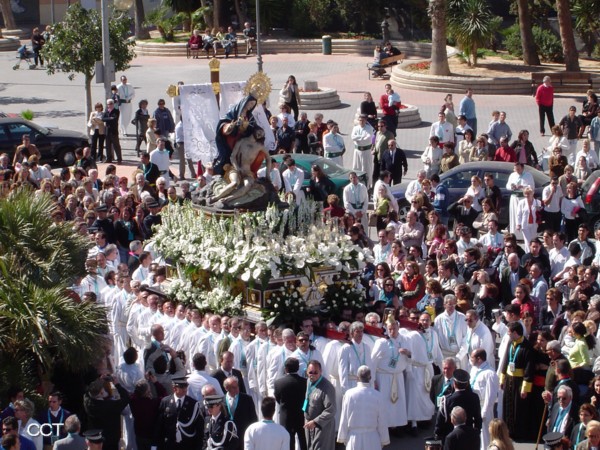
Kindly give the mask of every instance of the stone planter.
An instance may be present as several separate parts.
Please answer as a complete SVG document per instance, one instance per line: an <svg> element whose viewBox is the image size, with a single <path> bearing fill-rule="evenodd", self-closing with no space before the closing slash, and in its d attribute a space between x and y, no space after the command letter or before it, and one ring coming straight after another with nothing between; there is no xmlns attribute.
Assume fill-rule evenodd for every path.
<svg viewBox="0 0 600 450"><path fill-rule="evenodd" d="M2 37L4 38L0 38L0 51L17 51L20 46L20 42L18 39L10 37Z"/></svg>
<svg viewBox="0 0 600 450"><path fill-rule="evenodd" d="M404 108L399 111L398 118L398 129L407 128L413 128L419 126L422 122L419 110L417 106L407 104L403 104ZM357 123L358 116L360 115L360 108L358 108L355 117L355 123ZM378 110L378 117L381 118L382 114L380 110Z"/></svg>

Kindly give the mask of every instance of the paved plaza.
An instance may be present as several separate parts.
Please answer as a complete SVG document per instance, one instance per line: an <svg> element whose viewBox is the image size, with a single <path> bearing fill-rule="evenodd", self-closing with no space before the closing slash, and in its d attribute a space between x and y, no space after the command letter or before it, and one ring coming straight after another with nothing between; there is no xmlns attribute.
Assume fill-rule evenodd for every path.
<svg viewBox="0 0 600 450"><path fill-rule="evenodd" d="M278 94L289 74L294 74L301 86L305 80L318 80L319 86L337 89L343 106L335 110L324 110L325 119L332 119L338 122L345 137L347 152L344 158L344 166L352 167L352 143L349 137L356 111L362 100L364 91L371 91L376 102L384 91L385 80L369 80L366 67L371 58L352 55L288 54L263 55L263 68L272 80L273 88L270 98L270 111L277 113ZM13 114L31 108L37 122L85 132L85 100L83 76L78 74L73 81L69 81L65 73L48 76L44 70L11 70L16 58L14 52L0 54L0 111ZM131 68L125 73L136 91L134 112L138 101L145 98L150 102L149 110L154 111L158 98L166 98L168 107L170 102L166 93L168 85L183 81L187 84L210 82L208 59L190 59L175 57L143 57L134 58ZM548 137L541 138L538 131L537 109L533 97L520 95L508 96L478 95L475 91L479 132L486 131L492 109L507 111L507 120L515 139L520 129L528 129L538 155L547 143ZM408 179L413 177L422 164L417 160L427 144L431 122L437 120L437 113L443 102L444 93L438 92L411 91L398 89L402 102L418 106L423 122L419 128L398 130L398 141L409 159ZM221 59L221 81L244 81L258 69L255 57ZM557 121L565 114L571 104L576 104L579 111L585 92L578 96L557 94L554 110ZM125 162L137 162L134 151L134 138L122 141ZM92 102L103 101L103 86L93 83ZM462 94L454 94L455 106L457 110ZM121 174L128 175L129 170L119 168ZM316 111L308 111L310 120Z"/></svg>
<svg viewBox="0 0 600 450"><path fill-rule="evenodd" d="M352 167L352 143L349 137L356 111L363 98L364 91L370 91L377 102L384 89L385 80L369 80L366 67L371 58L352 55L280 54L276 55L264 55L264 70L272 79L273 89L270 98L271 111L276 113L278 94L289 74L295 75L300 85L306 80L318 80L319 86L337 89L342 102L342 108L323 111L325 118L337 121L345 138L348 151L344 159L344 166ZM0 111L17 114L28 108L34 112L36 122L55 125L67 129L86 132L85 101L83 75L77 75L74 81L69 81L66 74L60 73L50 76L43 70L11 70L16 61L15 53L0 53ZM154 111L158 98L165 98L171 107L166 91L168 85L183 81L187 84L206 83L210 80L208 60L165 57L138 57L132 61L132 66L126 73L129 81L136 89L134 112L140 99L146 99L150 102L149 110ZM507 111L507 120L515 139L520 129L528 129L538 155L547 143L549 137L540 138L536 105L532 96L487 96L474 93L477 108L479 132L486 131L492 109ZM437 120L437 114L443 102L444 93L399 90L402 102L415 105L419 108L423 122L419 128L398 130L398 141L409 159L408 178L413 178L422 165L418 158L427 144L431 122ZM221 81L245 81L257 68L255 56L221 60ZM579 111L585 92L578 96L557 94L554 110L557 121L566 113L570 105L576 104ZM421 430L418 438L406 436L401 440L394 438L390 448L423 448L423 438L431 433L431 428ZM137 164L133 137L122 141L125 163L132 166ZM92 102L104 101L102 85L93 84ZM119 175L130 175L131 167L119 166ZM463 95L454 94L456 109ZM518 444L517 449L532 448L531 444ZM316 111L308 111L310 120Z"/></svg>

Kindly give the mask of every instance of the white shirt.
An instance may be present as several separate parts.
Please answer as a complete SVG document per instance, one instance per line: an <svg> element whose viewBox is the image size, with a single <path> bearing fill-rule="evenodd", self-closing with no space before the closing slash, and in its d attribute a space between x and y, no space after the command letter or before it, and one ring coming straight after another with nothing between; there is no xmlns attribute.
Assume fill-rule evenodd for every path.
<svg viewBox="0 0 600 450"><path fill-rule="evenodd" d="M248 427L244 435L244 450L289 450L290 440L290 435L284 427L271 421L267 421L263 420L252 424Z"/></svg>
<svg viewBox="0 0 600 450"><path fill-rule="evenodd" d="M375 132L373 128L368 122L362 127L359 125L354 126L351 134L351 138L356 146L371 146Z"/></svg>
<svg viewBox="0 0 600 450"><path fill-rule="evenodd" d="M432 124L430 131L430 137L436 136L440 139L440 143L453 142L455 141L455 130L452 124L446 121L444 123L440 123L439 121Z"/></svg>
<svg viewBox="0 0 600 450"><path fill-rule="evenodd" d="M523 170L523 173L519 175L517 172L512 172L508 179L506 186L506 190L513 191L512 185L514 184L518 189L522 189L528 186L535 189L535 185L532 174Z"/></svg>
<svg viewBox="0 0 600 450"><path fill-rule="evenodd" d="M131 101L134 97L135 95L135 91L132 85L120 83L117 87L119 96L121 100L126 100Z"/></svg>
<svg viewBox="0 0 600 450"><path fill-rule="evenodd" d="M292 192L296 193L300 191L304 180L304 172L296 167L294 171L287 169L283 172L282 176L285 187L286 192Z"/></svg>
<svg viewBox="0 0 600 450"><path fill-rule="evenodd" d="M549 253L549 257L551 268L551 278L555 277L559 273L563 270L566 262L569 258L569 253L567 247L563 246L559 251L555 248L551 249Z"/></svg>
<svg viewBox="0 0 600 450"><path fill-rule="evenodd" d="M203 401L203 397L201 393L201 390L204 385L209 384L214 387L218 395L223 396L223 392L218 380L211 376L205 371L194 370L189 376L187 380L188 382L188 388L187 395L195 399L196 401L201 402Z"/></svg>
<svg viewBox="0 0 600 450"><path fill-rule="evenodd" d="M278 191L281 189L282 185L282 180L280 171L276 168L272 168L270 175L271 182L276 190ZM257 177L266 177L266 170L267 170L266 166L261 168L257 171Z"/></svg>
<svg viewBox="0 0 600 450"><path fill-rule="evenodd" d="M366 187L360 182L355 185L351 183L346 186L343 191L343 199L344 207L349 213L354 214L357 212L361 212L366 213L368 209L368 193Z"/></svg>
<svg viewBox="0 0 600 450"><path fill-rule="evenodd" d="M416 195L418 193L422 192L423 190L422 186L418 179L415 179L409 183L406 190L405 197L410 203Z"/></svg>
<svg viewBox="0 0 600 450"><path fill-rule="evenodd" d="M325 157L329 153L339 153L345 151L345 146L343 138L341 135L331 132L323 136L323 140L324 152L326 153Z"/></svg>
<svg viewBox="0 0 600 450"><path fill-rule="evenodd" d="M555 213L560 211L560 206L561 200L564 196L562 189L559 184L556 187L556 191L550 199L552 190L552 186L548 185L543 189L542 198L544 202L545 207L545 211Z"/></svg>

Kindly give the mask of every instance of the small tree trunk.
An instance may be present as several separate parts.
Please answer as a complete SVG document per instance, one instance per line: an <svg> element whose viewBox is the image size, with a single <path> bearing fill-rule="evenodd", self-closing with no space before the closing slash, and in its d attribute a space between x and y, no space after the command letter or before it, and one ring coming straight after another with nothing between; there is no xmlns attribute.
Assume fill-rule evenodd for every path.
<svg viewBox="0 0 600 450"><path fill-rule="evenodd" d="M93 77L93 74L85 74L85 86L86 108L86 113L84 118L87 125L87 120L89 117L91 113L92 109L92 96L91 85Z"/></svg>
<svg viewBox="0 0 600 450"><path fill-rule="evenodd" d="M214 29L218 30L221 25L220 17L221 13L221 4L220 0L213 0L213 29Z"/></svg>
<svg viewBox="0 0 600 450"><path fill-rule="evenodd" d="M477 44L474 43L471 50L473 58L473 67L475 67L477 66L478 58L477 52L478 48Z"/></svg>
<svg viewBox="0 0 600 450"><path fill-rule="evenodd" d="M517 0L518 7L519 25L523 54L523 60L526 65L541 65L541 63L536 48L532 30L531 15L528 0Z"/></svg>
<svg viewBox="0 0 600 450"><path fill-rule="evenodd" d="M13 30L17 28L15 19L10 4L10 0L0 0L0 11L2 14L3 19L5 28L8 29Z"/></svg>
<svg viewBox="0 0 600 450"><path fill-rule="evenodd" d="M572 24L572 16L571 16L569 0L557 0L556 3L560 34L563 47L563 51L565 63L565 67L567 71L580 71L580 69Z"/></svg>
<svg viewBox="0 0 600 450"><path fill-rule="evenodd" d="M144 9L143 0L135 0L134 12L135 32L135 37L138 39L149 39L150 37L149 32L147 28L143 26L145 19L145 13Z"/></svg>
<svg viewBox="0 0 600 450"><path fill-rule="evenodd" d="M211 16L206 11L203 15L206 28L212 28L213 22ZM208 6L206 0L201 0L201 6L204 8Z"/></svg>
<svg viewBox="0 0 600 450"><path fill-rule="evenodd" d="M433 75L439 75L446 76L450 75L446 46L447 35L446 34L446 4L445 0L431 0L429 8L429 12L432 24L432 49L430 73Z"/></svg>
<svg viewBox="0 0 600 450"><path fill-rule="evenodd" d="M235 0L234 2L236 14L238 18L238 22L240 27L241 30L243 26L243 25L246 21L246 18L243 12L240 4L240 0Z"/></svg>

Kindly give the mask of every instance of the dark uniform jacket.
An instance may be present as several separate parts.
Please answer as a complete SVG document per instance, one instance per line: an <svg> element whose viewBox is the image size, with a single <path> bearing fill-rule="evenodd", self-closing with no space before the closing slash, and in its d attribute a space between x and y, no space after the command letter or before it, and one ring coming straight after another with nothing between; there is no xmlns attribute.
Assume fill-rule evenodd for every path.
<svg viewBox="0 0 600 450"><path fill-rule="evenodd" d="M174 449L183 450L195 450L201 447L203 440L202 427L203 429L203 423L201 419L200 406L196 400L186 395L183 399L181 407L178 411L177 399L174 394L164 398L160 403L157 423L156 438L159 449L170 450Z"/></svg>
<svg viewBox="0 0 600 450"><path fill-rule="evenodd" d="M450 434L453 429L450 419L450 413L454 407L459 406L465 409L467 417L466 425L481 431L482 423L481 410L479 396L469 388L462 390L457 390L452 394L444 398L437 415L434 432L436 436L444 439Z"/></svg>
<svg viewBox="0 0 600 450"><path fill-rule="evenodd" d="M238 450L239 446L239 439L237 433L237 429L234 422L230 420L228 416L222 412L215 421L210 414L205 418L204 431L204 444L203 449L212 450Z"/></svg>

